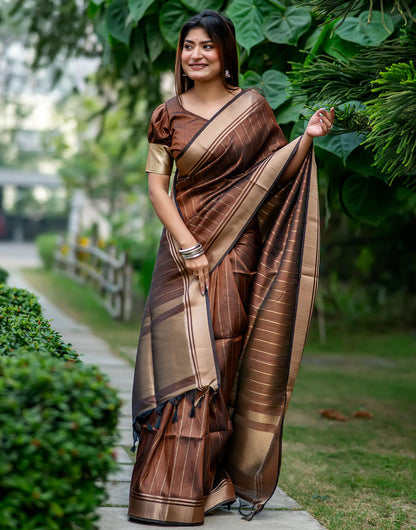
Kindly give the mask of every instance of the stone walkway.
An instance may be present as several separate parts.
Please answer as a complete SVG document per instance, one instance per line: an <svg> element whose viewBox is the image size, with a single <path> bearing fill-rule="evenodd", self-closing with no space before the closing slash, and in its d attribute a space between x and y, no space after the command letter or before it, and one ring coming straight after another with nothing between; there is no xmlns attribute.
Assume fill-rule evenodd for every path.
<svg viewBox="0 0 416 530"><path fill-rule="evenodd" d="M99 530L148 530L152 525L129 522L127 515L128 491L133 464L129 448L132 444L131 421L130 417L133 368L128 362L113 354L107 344L91 333L90 329L69 317L42 295L40 295L40 301L46 318L53 320L52 326L60 332L66 342L70 342L81 355L85 363L98 365L102 371L108 375L112 384L118 391L123 404L119 420L119 445L116 449L119 470L111 476L107 486L109 497L106 505L99 508ZM281 490L277 489L274 496L268 503L266 508L249 523L250 530L274 528L281 530L321 530L325 528ZM0 265L10 272L8 284L37 292L27 284L19 271L20 266L37 266L39 262L33 247L27 244L17 245L0 243ZM231 510L218 510L213 514L206 517L204 527L212 529L230 530L240 528L246 524L239 514L236 503Z"/></svg>

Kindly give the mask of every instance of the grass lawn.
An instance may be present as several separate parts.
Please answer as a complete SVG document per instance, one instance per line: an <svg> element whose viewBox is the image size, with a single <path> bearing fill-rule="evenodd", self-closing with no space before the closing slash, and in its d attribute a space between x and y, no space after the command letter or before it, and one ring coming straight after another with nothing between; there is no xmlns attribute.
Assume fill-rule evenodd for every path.
<svg viewBox="0 0 416 530"><path fill-rule="evenodd" d="M114 320L103 307L94 293L88 286L82 286L68 278L56 272L42 269L26 269L22 271L27 281L37 290L42 293L65 312L78 321L90 327L95 334L107 342L114 352L134 363L135 353L138 340L140 325L140 319L139 315L130 322L123 322Z"/></svg>
<svg viewBox="0 0 416 530"><path fill-rule="evenodd" d="M409 332L386 332L343 330L330 330L327 344L323 348L314 338L314 330L306 348L303 362L285 423L283 456L280 486L328 528L333 530L390 529L416 529L416 335ZM334 421L321 417L318 411L325 408L339 410L348 421ZM372 412L375 418L369 419L354 418L352 414L360 409Z"/></svg>
<svg viewBox="0 0 416 530"><path fill-rule="evenodd" d="M327 344L322 347L316 337L316 329L312 330L285 423L282 470L279 485L330 530L393 529L416 529L416 332L335 328L329 326ZM56 273L39 270L24 271L27 280L70 315L89 326L117 352L124 355L127 350L133 352L137 344L139 319L132 323L114 322L100 305L89 290ZM333 421L320 416L319 409L336 409L347 417L347 421ZM374 413L373 419L354 418L352 414L361 409Z"/></svg>

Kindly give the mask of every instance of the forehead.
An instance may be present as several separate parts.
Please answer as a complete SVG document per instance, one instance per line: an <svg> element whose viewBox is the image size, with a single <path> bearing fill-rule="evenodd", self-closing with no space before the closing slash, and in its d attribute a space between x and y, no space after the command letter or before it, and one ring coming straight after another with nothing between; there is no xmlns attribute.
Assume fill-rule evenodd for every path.
<svg viewBox="0 0 416 530"><path fill-rule="evenodd" d="M185 40L189 40L193 42L208 41L212 41L211 37L209 35L204 28L194 28L189 31L185 37Z"/></svg>

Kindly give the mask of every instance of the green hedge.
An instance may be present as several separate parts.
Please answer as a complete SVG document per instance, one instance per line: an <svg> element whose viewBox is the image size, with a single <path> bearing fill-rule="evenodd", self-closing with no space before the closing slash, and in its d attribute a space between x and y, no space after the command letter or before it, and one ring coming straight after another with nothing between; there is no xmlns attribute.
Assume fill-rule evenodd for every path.
<svg viewBox="0 0 416 530"><path fill-rule="evenodd" d="M117 436L117 418L121 403L105 376L97 368L82 364L77 353L61 336L42 315L37 297L28 291L1 285L0 290L0 529L5 530L53 530L57 529L80 530L95 528L95 510L105 499L104 484L109 472L116 467L113 452Z"/></svg>
<svg viewBox="0 0 416 530"><path fill-rule="evenodd" d="M34 353L41 350L48 351L50 355L68 360L79 360L79 355L71 346L63 341L61 335L51 327L50 322L41 315L41 307L36 296L26 290L1 285L0 290L0 355L12 355L21 348L28 349Z"/></svg>
<svg viewBox="0 0 416 530"><path fill-rule="evenodd" d="M8 306L12 306L22 312L33 314L35 316L40 316L42 311L37 296L27 290L14 287L10 287L5 285L0 285L0 308L4 308Z"/></svg>
<svg viewBox="0 0 416 530"><path fill-rule="evenodd" d="M8 282L7 281L9 275L8 271L1 267L0 268L0 284L4 284Z"/></svg>
<svg viewBox="0 0 416 530"><path fill-rule="evenodd" d="M116 466L112 451L116 441L117 414L120 404L115 392L97 368L70 361L64 362L43 351L31 352L19 351L17 356L0 358L0 525L3 530L21 529L26 530L94 529L95 510L105 498L103 485L109 473Z"/></svg>
<svg viewBox="0 0 416 530"><path fill-rule="evenodd" d="M45 268L47 269L51 269L53 265L53 256L55 251L57 247L58 239L58 234L51 232L40 234L36 239L36 243L37 249L42 261Z"/></svg>

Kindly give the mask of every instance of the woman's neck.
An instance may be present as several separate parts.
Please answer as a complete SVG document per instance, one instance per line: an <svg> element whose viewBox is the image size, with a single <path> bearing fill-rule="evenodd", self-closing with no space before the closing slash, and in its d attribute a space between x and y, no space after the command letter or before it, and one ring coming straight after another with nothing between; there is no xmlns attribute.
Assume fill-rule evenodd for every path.
<svg viewBox="0 0 416 530"><path fill-rule="evenodd" d="M210 103L223 100L233 96L234 90L228 90L223 84L221 80L216 81L208 83L200 82L195 82L194 86L192 90L194 98L198 100L202 103Z"/></svg>

